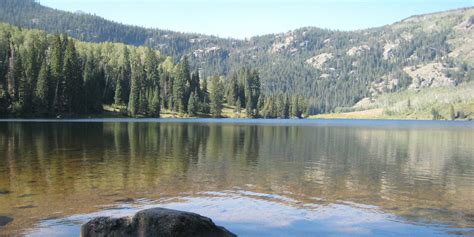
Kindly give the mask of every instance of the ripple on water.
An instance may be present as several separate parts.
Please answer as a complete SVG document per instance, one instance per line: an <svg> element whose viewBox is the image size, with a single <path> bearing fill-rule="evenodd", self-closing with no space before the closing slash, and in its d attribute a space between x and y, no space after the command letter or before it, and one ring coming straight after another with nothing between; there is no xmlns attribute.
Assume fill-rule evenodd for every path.
<svg viewBox="0 0 474 237"><path fill-rule="evenodd" d="M102 216L111 216L115 217L130 216L141 210L156 207L160 207L193 212L209 217L217 224L225 227L240 236L349 236L385 236L389 235L398 236L449 236L455 232L472 233L473 229L447 229L441 226L413 224L401 221L394 221L394 216L384 212L380 208L349 202L342 202L337 204L319 205L315 204L313 208L307 208L303 205L290 205L278 199L266 199L259 196L268 196L261 193L257 195L247 195L256 193L225 192L228 195L217 195L213 193L209 196L193 196L183 197L178 200L168 201L142 202L138 201L132 204L117 204L116 208L105 208L101 211L83 215L75 215L54 220L41 221L37 229L31 230L28 236L42 236L46 235L53 236L76 235L80 232L80 225L95 217ZM216 192L220 194L224 192Z"/></svg>

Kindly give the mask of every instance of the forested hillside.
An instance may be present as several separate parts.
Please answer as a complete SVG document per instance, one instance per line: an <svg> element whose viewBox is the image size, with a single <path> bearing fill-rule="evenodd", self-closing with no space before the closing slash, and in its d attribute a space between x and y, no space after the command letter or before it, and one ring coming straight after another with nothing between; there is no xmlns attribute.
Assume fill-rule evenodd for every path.
<svg viewBox="0 0 474 237"><path fill-rule="evenodd" d="M44 31L20 29L6 24L0 24L0 116L34 117L73 116L100 114L103 110L103 105L107 105L131 117L160 117L161 109L185 116L208 115L221 118L224 103L235 108L235 113L239 114L244 110L247 117L301 117L306 108L302 96L289 97L283 94L267 97L261 93L260 77L257 71L245 67L232 73L229 79L216 76L210 77L209 86L206 78L201 79L198 71L192 71L186 55L176 65L170 57L165 57L148 47L137 47L116 43L85 43L71 38L64 34L47 35Z"/></svg>
<svg viewBox="0 0 474 237"><path fill-rule="evenodd" d="M232 79L231 74L243 67L251 67L257 70L261 79L261 92L269 98L278 97L273 107L299 95L307 99L308 105L308 112L313 114L330 112L352 106L364 99L371 100L383 94L408 90L418 91L425 88L449 86L453 87L474 79L474 8L465 9L413 17L388 26L359 31L343 32L307 27L284 33L254 37L247 40L223 39L211 36L129 26L106 20L97 16L80 13L71 13L47 8L31 0L0 0L0 20L17 26L41 29L51 33L66 33L80 40L92 42L120 42L137 46L145 45L159 51L164 55L171 55L175 64L184 56L188 56L191 69L200 71L199 75L203 78L216 75L222 75ZM317 25L317 22L308 22L308 25Z"/></svg>

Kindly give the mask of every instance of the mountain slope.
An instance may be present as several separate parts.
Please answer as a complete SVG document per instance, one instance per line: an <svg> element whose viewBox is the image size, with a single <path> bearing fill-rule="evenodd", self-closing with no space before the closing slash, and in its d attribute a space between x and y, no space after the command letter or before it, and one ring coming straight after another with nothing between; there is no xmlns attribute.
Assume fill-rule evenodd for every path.
<svg viewBox="0 0 474 237"><path fill-rule="evenodd" d="M474 8L470 8L412 17L391 25L372 29L348 32L331 31L308 27L284 33L254 37L246 41L220 38L198 34L189 34L170 31L123 25L93 15L72 13L56 10L42 6L30 0L0 0L0 21L7 22L18 26L43 29L49 32L66 32L72 36L81 40L95 42L110 41L136 45L145 45L158 49L164 54L178 59L185 55L189 55L192 67L199 68L204 77L216 74L226 75L246 64L259 69L262 80L262 88L266 94L284 93L304 95L309 100L311 113L320 113L333 111L338 107L350 107L365 98L373 98L386 93L442 86L454 86L474 79Z"/></svg>

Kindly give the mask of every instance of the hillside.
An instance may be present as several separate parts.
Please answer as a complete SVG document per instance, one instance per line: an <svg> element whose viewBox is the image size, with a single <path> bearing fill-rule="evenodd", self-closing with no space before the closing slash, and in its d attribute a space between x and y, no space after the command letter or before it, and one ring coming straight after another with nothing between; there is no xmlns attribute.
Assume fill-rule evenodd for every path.
<svg viewBox="0 0 474 237"><path fill-rule="evenodd" d="M444 87L428 88L421 90L406 90L399 92L383 94L375 98L362 100L354 106L349 108L340 108L335 113L314 115L310 118L323 119L397 119L422 120L474 120L474 82L468 82L455 87Z"/></svg>
<svg viewBox="0 0 474 237"><path fill-rule="evenodd" d="M182 33L172 31L129 26L104 19L94 15L65 12L45 7L30 0L0 0L0 21L7 22L17 26L41 29L51 33L58 32L66 32L73 37L84 41L99 42L107 41L149 46L158 50L164 54L173 56L176 61L185 55L189 56L191 67L200 69L202 78L214 75L227 75L245 65L250 65L259 70L262 82L262 89L265 94L299 94L309 99L309 112L313 114L331 112L341 108L350 107L364 99L372 99L384 94L409 90L414 91L438 87L452 87L474 80L474 8L463 9L411 17L391 25L371 29L348 32L333 31L310 27L303 28L284 33L254 37L247 40L224 39L206 35ZM307 23L314 26L318 23Z"/></svg>
<svg viewBox="0 0 474 237"><path fill-rule="evenodd" d="M216 76L201 79L198 71L192 71L186 56L176 65L171 59L148 47L139 47L126 45L119 43L93 43L79 41L64 34L48 34L43 31L34 29L23 29L0 22L0 117L29 118L58 117L120 117L127 116L140 118L179 117L216 117L285 118L296 117L301 118L306 109L306 101L302 96L274 96L261 93L261 82L257 71L247 67L242 68L226 80L222 77Z"/></svg>

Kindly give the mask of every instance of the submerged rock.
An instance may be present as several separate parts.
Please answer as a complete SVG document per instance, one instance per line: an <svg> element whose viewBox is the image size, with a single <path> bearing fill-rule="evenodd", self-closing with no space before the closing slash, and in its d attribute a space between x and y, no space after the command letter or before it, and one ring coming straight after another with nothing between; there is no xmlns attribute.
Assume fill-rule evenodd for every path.
<svg viewBox="0 0 474 237"><path fill-rule="evenodd" d="M38 206L30 205L25 205L27 206L22 206L16 207L19 209L28 209L35 208Z"/></svg>
<svg viewBox="0 0 474 237"><path fill-rule="evenodd" d="M126 203L134 202L135 200L132 198L126 198L122 199L119 199L115 200L115 202Z"/></svg>
<svg viewBox="0 0 474 237"><path fill-rule="evenodd" d="M98 217L81 226L81 237L104 237L108 236L123 237L133 236L166 237L185 237L189 236L204 237L232 237L236 235L221 227L215 225L212 220L206 217L193 213L160 208L154 208L138 212L133 218L124 217L122 218Z"/></svg>
<svg viewBox="0 0 474 237"><path fill-rule="evenodd" d="M14 220L13 218L6 216L0 216L0 227L3 226L7 225L8 224Z"/></svg>

